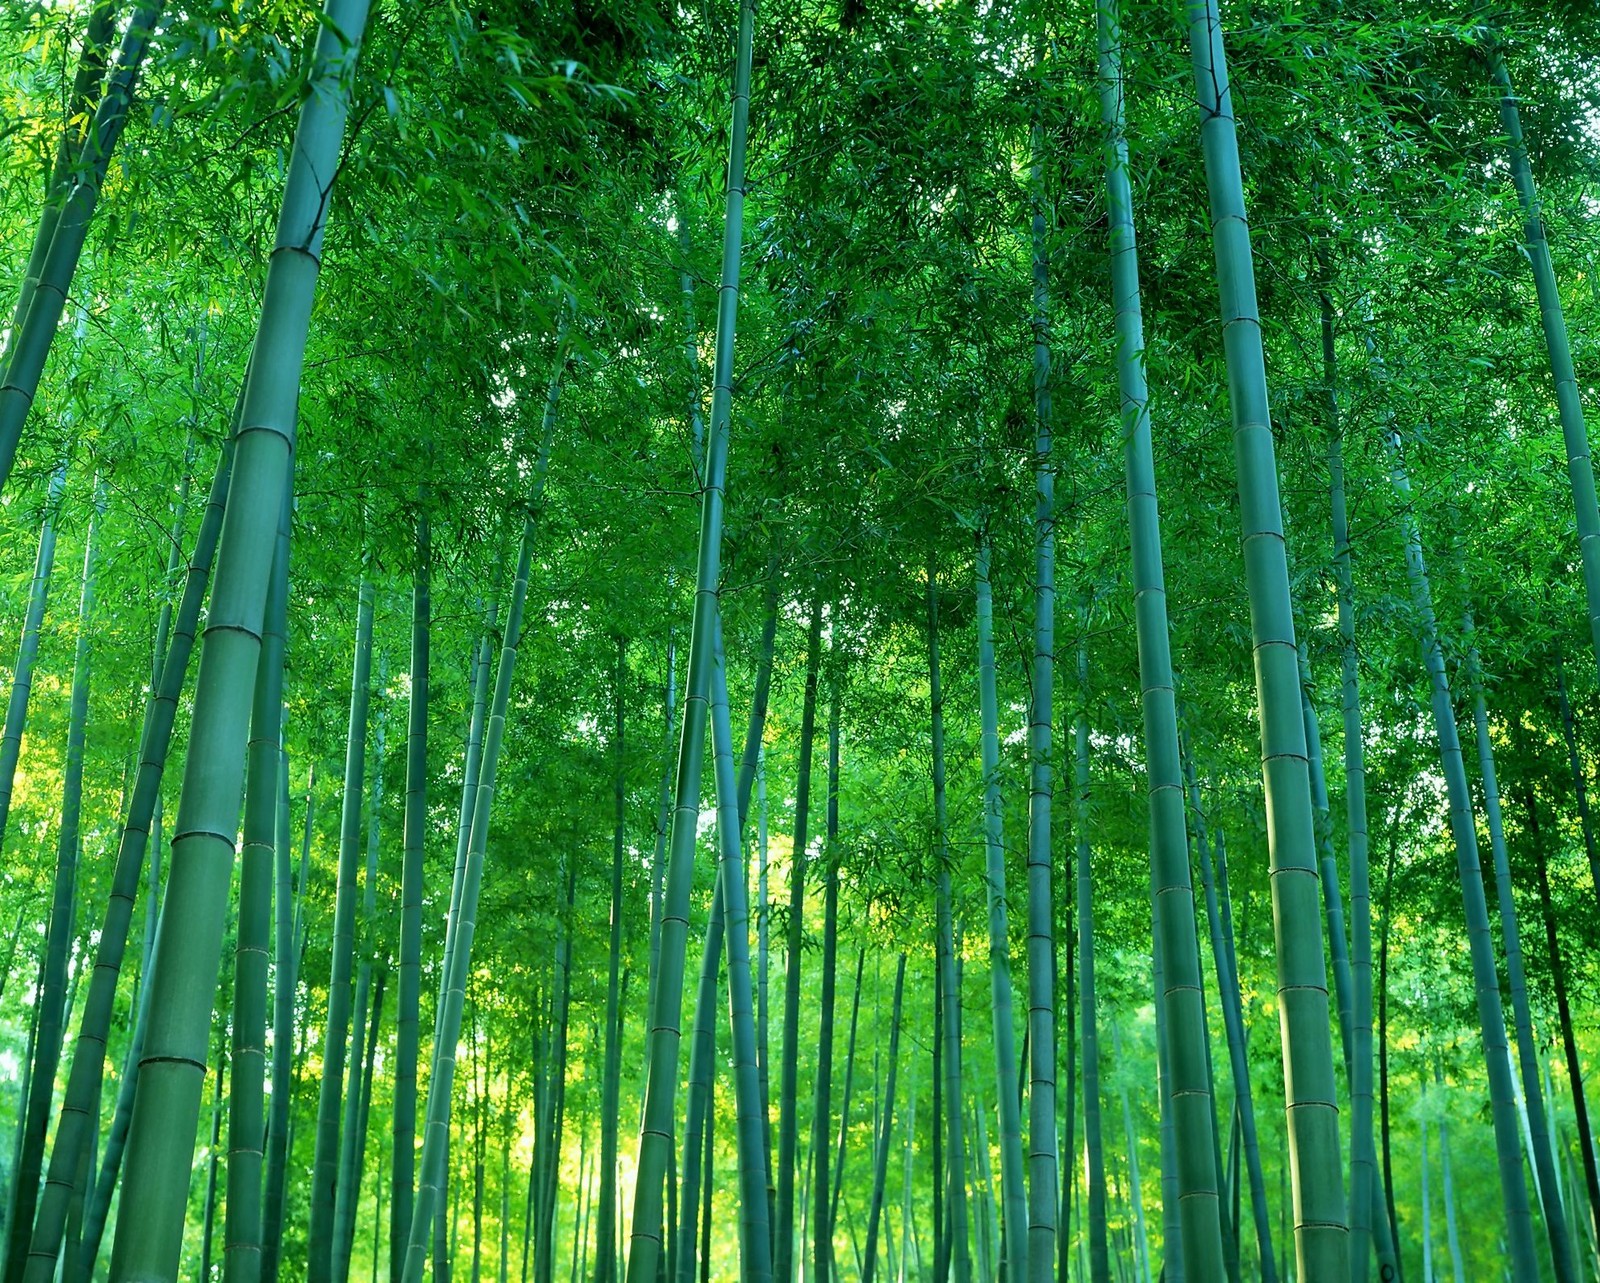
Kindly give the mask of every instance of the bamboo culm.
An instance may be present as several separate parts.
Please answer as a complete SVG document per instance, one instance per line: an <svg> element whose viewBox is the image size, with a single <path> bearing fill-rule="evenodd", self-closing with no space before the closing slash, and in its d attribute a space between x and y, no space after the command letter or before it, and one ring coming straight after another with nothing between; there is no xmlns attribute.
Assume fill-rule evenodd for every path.
<svg viewBox="0 0 1600 1283"><path fill-rule="evenodd" d="M237 484L230 491L195 694L186 769L172 845L171 870L151 978L153 1007L164 1015L145 1046L130 1126L124 1186L111 1268L111 1280L173 1277L177 1273L193 1143L206 1070L206 1048L220 959L243 784L243 769L264 609L283 495L290 482L297 404L329 202L329 176L336 173L369 0L331 0L319 26L306 95L302 102L242 405L236 453Z"/></svg>
<svg viewBox="0 0 1600 1283"><path fill-rule="evenodd" d="M449 1139L451 1096L481 880L500 753L523 624L528 582L568 350L565 324L557 338L557 362L547 389L540 449L523 524L517 564L490 709L486 724L476 797L471 808L471 831L454 934L445 957L445 989L440 1009L429 1088L419 1186L413 1210L403 1275L404 1283L418 1283L422 1276L436 1206L442 1204L447 1175L445 1161Z"/></svg>
<svg viewBox="0 0 1600 1283"><path fill-rule="evenodd" d="M288 606L289 498L285 493L265 611L261 655L258 665L247 760L234 972L233 1047L229 1062L227 1179L224 1224L224 1283L258 1283L262 1276L263 1224L262 1187L266 1137L265 1103L267 1008L274 870L278 844L284 677Z"/></svg>
<svg viewBox="0 0 1600 1283"><path fill-rule="evenodd" d="M1455 848L1489 1089L1506 1233L1514 1283L1537 1283L1539 1272L1525 1183L1505 1023L1482 876L1476 828L1455 715L1438 632L1418 524L1411 510L1411 488L1397 432L1387 433L1391 480L1399 501L1407 571L1423 661L1429 681L1433 719L1449 803L1450 826Z"/></svg>
<svg viewBox="0 0 1600 1283"><path fill-rule="evenodd" d="M883 1212L889 1155L893 1132L896 1084L899 1061L899 1041L902 1018L906 955L902 953L898 956L891 1016L887 1075L874 1150L873 1186L868 1218L865 1248L860 1275L861 1283L874 1283L877 1267L879 1235Z"/></svg>
<svg viewBox="0 0 1600 1283"><path fill-rule="evenodd" d="M345 1078L351 1019L352 980L356 927L362 804L364 798L371 678L374 588L364 575L359 585L346 748L331 952L331 966L324 1033L323 1065L319 1088L307 1246L307 1283L336 1283L335 1252Z"/></svg>
<svg viewBox="0 0 1600 1283"><path fill-rule="evenodd" d="M1463 628L1468 644L1466 668L1473 695L1474 727L1484 802L1490 837L1509 991L1511 996L1517 1053L1525 1100L1527 1132L1556 1283L1578 1283L1577 1265L1565 1211L1559 1196L1559 1179L1551 1145L1540 1073L1540 1064L1532 1026L1518 917L1504 831L1503 816L1481 667L1475 642L1473 622L1469 614Z"/></svg>
<svg viewBox="0 0 1600 1283"><path fill-rule="evenodd" d="M1164 1013L1173 1133L1180 1157L1177 1167L1186 1275L1193 1280L1221 1279L1225 1272L1218 1175L1204 1159L1216 1150L1216 1124L1208 1064L1208 1034L1199 971L1194 895L1188 855L1160 524L1144 358L1145 342L1128 161L1119 9L1116 0L1098 0L1097 13L1101 114L1106 136L1106 172L1120 409L1138 648L1151 849L1154 928L1162 941Z"/></svg>
<svg viewBox="0 0 1600 1283"><path fill-rule="evenodd" d="M976 594L982 765L984 780L985 881L988 910L990 990L1001 1168L1001 1198L1007 1278L1027 1279L1027 1211L1019 1096L1015 1087L1018 1063L1015 1044L999 758L998 704L993 637L989 536L980 528L976 553Z"/></svg>
<svg viewBox="0 0 1600 1283"><path fill-rule="evenodd" d="M1349 1275L1349 1245L1338 1110L1328 1011L1326 956L1318 906L1319 882L1304 726L1301 718L1296 641L1263 347L1232 97L1217 0L1185 0L1207 185L1229 387L1261 734L1281 1025L1297 1268L1299 1279L1342 1280Z"/></svg>
<svg viewBox="0 0 1600 1283"><path fill-rule="evenodd" d="M66 479L66 465L64 461L51 476L45 503L27 607L8 699L3 730L0 734L0 844L6 832L32 685L32 680L53 569L57 539L56 520Z"/></svg>
<svg viewBox="0 0 1600 1283"><path fill-rule="evenodd" d="M936 1033L935 1102L941 1091L952 1102L962 1100L960 973L955 943L951 864L949 849L939 637L939 594L937 564L930 553L927 598L931 770L935 820L937 982L939 1027ZM951 1175L946 1189L936 1189L935 1207L948 1196L949 1221L943 1237L949 1242L949 1264L955 1283L971 1283L972 1273L965 1180L964 1175ZM950 1173L964 1173L966 1148L962 1110L953 1107L944 1111L946 1159ZM935 1145L939 1140L940 1110L934 1109Z"/></svg>
<svg viewBox="0 0 1600 1283"><path fill-rule="evenodd" d="M710 434L705 462L695 600L662 916L660 967L648 1042L649 1067L637 1164L631 1244L627 1262L627 1283L655 1283L663 1247L663 1195L672 1146L673 1120L677 1092L688 909L701 788L722 548L722 538L745 199L745 159L754 22L753 0L741 0L736 51Z"/></svg>
<svg viewBox="0 0 1600 1283"><path fill-rule="evenodd" d="M116 63L84 137L79 165L74 166L73 182L58 216L38 274L23 289L31 294L22 324L14 331L0 380L0 489L9 478L29 412L34 402L50 348L58 329L113 152L125 126L139 76L165 6L163 0L139 6L126 27Z"/></svg>
<svg viewBox="0 0 1600 1283"><path fill-rule="evenodd" d="M397 1007L396 1057L390 1188L390 1278L399 1279L404 1269L405 1244L414 1203L417 1072L420 1053L420 1008L424 864L427 809L427 768L432 560L428 489L420 486L415 528L410 665L410 701L408 721Z"/></svg>

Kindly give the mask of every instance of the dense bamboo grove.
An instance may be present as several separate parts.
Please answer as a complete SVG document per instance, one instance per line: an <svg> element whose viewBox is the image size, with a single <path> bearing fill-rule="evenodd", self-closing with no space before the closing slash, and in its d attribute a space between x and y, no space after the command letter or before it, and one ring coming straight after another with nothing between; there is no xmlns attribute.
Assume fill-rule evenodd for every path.
<svg viewBox="0 0 1600 1283"><path fill-rule="evenodd" d="M177 1280L435 1283L1281 1283L1600 1283L1600 1138L1590 1099L1600 1058L1600 519L1587 434L1599 382L1600 18L1589 6L957 0L589 0L405 6L356 0L22 0L0 15L0 776L0 1255L5 1283Z"/></svg>

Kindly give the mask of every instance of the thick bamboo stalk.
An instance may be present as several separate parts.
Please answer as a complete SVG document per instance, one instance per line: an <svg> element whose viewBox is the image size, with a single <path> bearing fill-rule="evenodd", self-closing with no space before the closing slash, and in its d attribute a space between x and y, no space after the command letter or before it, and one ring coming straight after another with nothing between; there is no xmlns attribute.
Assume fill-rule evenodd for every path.
<svg viewBox="0 0 1600 1283"><path fill-rule="evenodd" d="M1234 111L1217 0L1185 0L1219 287L1238 479L1246 582L1249 597L1268 822L1268 835L1296 1245L1297 1279L1340 1280L1349 1276L1349 1248L1338 1111L1328 1013L1326 958L1318 906L1319 884L1305 736L1300 703L1294 626L1264 356ZM1209 1258L1214 1213L1206 1213L1205 1248L1185 1247ZM1200 1278L1220 1278L1220 1267L1206 1266Z"/></svg>
<svg viewBox="0 0 1600 1283"><path fill-rule="evenodd" d="M111 1271L113 1281L176 1276L192 1149L206 1069L205 1050L219 965L242 789L249 712L270 568L283 495L289 484L299 389L332 181L342 146L350 86L367 18L368 0L328 0L297 128L242 409L237 451L238 479L229 499L195 697L188 758L172 851L172 868L152 974L152 1008L163 1013L145 1048L128 1144L127 1169Z"/></svg>
<svg viewBox="0 0 1600 1283"><path fill-rule="evenodd" d="M159 842L152 841L166 759L223 522L232 476L234 444L232 436L221 449L159 677L146 703L138 768L122 825L111 886L46 1181L34 1230L32 1278L40 1283L54 1270L81 1148L95 1144L99 1116L94 1104L103 1073L120 975L148 844L152 860L159 859ZM146 1025L142 1015L135 1015L132 1057L122 1076L110 1135L95 1192L86 1209L82 1261L90 1268L96 1258L130 1125ZM147 1010L153 939L146 936L146 964L141 975L138 1012Z"/></svg>

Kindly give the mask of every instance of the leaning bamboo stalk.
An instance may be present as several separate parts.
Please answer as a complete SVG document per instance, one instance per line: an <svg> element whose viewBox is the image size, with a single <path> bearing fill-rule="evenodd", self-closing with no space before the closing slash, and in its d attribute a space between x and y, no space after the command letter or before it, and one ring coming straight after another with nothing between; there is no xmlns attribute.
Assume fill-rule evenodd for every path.
<svg viewBox="0 0 1600 1283"><path fill-rule="evenodd" d="M327 0L294 142L240 419L236 484L229 499L196 689L189 750L174 839L168 890L151 978L153 1008L163 1013L145 1048L128 1141L127 1170L112 1263L112 1278L170 1278L177 1274L193 1144L206 1070L206 1053L243 789L243 767L264 608L283 494L290 483L297 407L332 180L336 172L369 0Z"/></svg>
<svg viewBox="0 0 1600 1283"><path fill-rule="evenodd" d="M547 390L540 453L526 510L492 701L486 723L477 794L471 807L472 825L452 948L445 959L444 994L437 1030L429 1088L419 1186L411 1218L403 1279L407 1283L421 1280L436 1207L442 1204L446 1178L445 1161L449 1139L451 1097L489 825L511 688L520 644L528 584L567 352L564 325L555 368Z"/></svg>

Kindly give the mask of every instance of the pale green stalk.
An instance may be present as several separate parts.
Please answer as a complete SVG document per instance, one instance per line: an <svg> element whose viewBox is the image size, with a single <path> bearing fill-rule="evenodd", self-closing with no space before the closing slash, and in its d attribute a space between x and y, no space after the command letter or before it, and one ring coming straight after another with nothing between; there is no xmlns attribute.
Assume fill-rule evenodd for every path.
<svg viewBox="0 0 1600 1283"><path fill-rule="evenodd" d="M79 1149L95 1144L99 1118L97 1104L120 975L148 844L153 882L158 881L159 841L153 839L165 764L221 530L232 474L234 443L231 436L221 450L159 676L146 703L139 761L119 840L111 888L92 973L34 1235L31 1283L49 1279L64 1231ZM129 1052L120 1083L109 1136L94 1193L85 1210L81 1263L91 1270L97 1256L127 1140L147 1025L154 944L159 937L147 917L145 956Z"/></svg>
<svg viewBox="0 0 1600 1283"><path fill-rule="evenodd" d="M1298 1280L1344 1280L1349 1274L1349 1244L1334 1071L1306 739L1300 703L1296 642L1259 314L1231 90L1217 0L1186 0L1196 97L1199 108L1229 386L1262 747L1281 1028Z"/></svg>
<svg viewBox="0 0 1600 1283"><path fill-rule="evenodd" d="M1080 706L1074 717L1076 806L1074 812L1077 894L1078 970L1078 996L1080 1007L1083 1109L1085 1145L1084 1171L1088 1206L1089 1236L1089 1278L1092 1283L1111 1283L1107 1238L1106 1175L1103 1144L1096 990L1092 868L1092 848L1089 838L1089 819L1092 794L1089 728L1085 709ZM1080 637L1077 656L1078 690L1087 699L1087 655Z"/></svg>
<svg viewBox="0 0 1600 1283"><path fill-rule="evenodd" d="M236 458L237 483L230 493L195 694L187 763L172 846L171 871L151 979L152 1009L162 1013L146 1044L128 1142L127 1167L110 1276L112 1283L177 1276L191 1162L205 1076L207 1043L218 976L243 784L243 768L264 609L283 496L289 483L299 394L331 185L337 172L353 77L370 0L328 0L300 113L241 411Z"/></svg>
<svg viewBox="0 0 1600 1283"><path fill-rule="evenodd" d="M365 781L368 715L370 707L374 588L364 574L359 585L343 784L330 967L311 1182L306 1271L307 1283L336 1283L336 1257L338 1196L341 1183L341 1128L351 1024L352 976L355 943L362 805ZM359 1063L360 1024L355 1037Z"/></svg>
<svg viewBox="0 0 1600 1283"><path fill-rule="evenodd" d="M1591 640L1596 660L1600 666L1600 518L1590 444L1563 309L1538 196L1522 133L1518 100L1497 42L1492 37L1488 52L1490 72L1500 96L1499 109L1514 184L1523 215L1524 250L1531 266L1567 458ZM1600 867L1591 865L1596 896L1600 896Z"/></svg>
<svg viewBox="0 0 1600 1283"><path fill-rule="evenodd" d="M948 1226L946 1232L951 1246L950 1260L954 1283L971 1283L972 1269L965 1182L966 1150L963 1116L958 1104L962 1098L960 974L955 949L951 861L949 850L943 720L943 698L940 668L937 561L931 551L927 568L928 656L930 703L930 740L934 822L937 980L941 1026L936 1032L940 1045L944 1095L954 1105L945 1111L948 1190L936 1190L936 1197L945 1198L948 1191ZM907 1165L910 1169L910 1120L908 1116Z"/></svg>
<svg viewBox="0 0 1600 1283"><path fill-rule="evenodd" d="M808 630L789 890L789 915L786 927L782 1059L780 1079L774 1239L774 1275L778 1283L789 1283L794 1269L795 1176L798 1163L798 1051L804 905L809 852L812 764L822 628L821 602L814 597Z"/></svg>
<svg viewBox="0 0 1600 1283"><path fill-rule="evenodd" d="M427 747L429 691L432 556L428 487L420 487L415 527L406 780L399 959L390 1218L390 1278L398 1280L403 1271L405 1248L415 1196L415 1147L418 1063L420 1056L420 1007L422 924L427 816Z"/></svg>
<svg viewBox="0 0 1600 1283"><path fill-rule="evenodd" d="M895 1096L899 1057L899 1041L902 1018L906 955L902 951L897 960L894 994L891 1011L887 1074L874 1148L873 1186L869 1210L865 1247L860 1274L860 1283L873 1283L877 1268L878 1246L884 1203L889 1155L895 1116Z"/></svg>
<svg viewBox="0 0 1600 1283"><path fill-rule="evenodd" d="M66 464L64 460L52 475L44 507L28 602L8 699L3 729L0 733L0 843L7 829L39 642L53 568L57 541L56 524L66 477Z"/></svg>
<svg viewBox="0 0 1600 1283"><path fill-rule="evenodd" d="M67 973L76 938L77 880L81 854L80 831L97 560L97 536L103 510L103 482L97 477L94 483L94 504L86 536L72 678L52 905L46 938L45 967L36 999L40 1012L27 1098L23 1143L14 1173L14 1192L6 1266L9 1279L21 1279L30 1258L31 1229L39 1202L39 1180L69 1011ZM68 1203L80 1172L77 1152L66 1176Z"/></svg>
<svg viewBox="0 0 1600 1283"><path fill-rule="evenodd" d="M377 953L376 890L385 745L384 705L380 702L375 729L367 831L367 847L360 926L360 960L357 969L344 1102L344 1119L340 1140L338 1185L334 1211L333 1283L347 1283L353 1246L355 1213L360 1194L360 1171L365 1148L362 1144L367 1107L361 1083L368 1051L367 1020L372 997L374 959ZM377 684L380 694L386 684L384 666L380 660Z"/></svg>
<svg viewBox="0 0 1600 1283"><path fill-rule="evenodd" d="M1219 898L1197 774L1191 757L1185 756L1186 781L1201 872L1215 969L1217 974L1236 1108L1249 1182L1261 1283L1277 1283L1278 1273L1271 1235L1270 1216L1258 1140L1240 988L1235 959L1228 943L1232 922L1224 915ZM1222 860L1222 834L1218 833L1218 851Z"/></svg>
<svg viewBox="0 0 1600 1283"><path fill-rule="evenodd" d="M1540 1074L1540 1063L1533 1031L1519 927L1483 680L1470 613L1465 621L1467 675L1473 694L1475 736L1494 867L1497 897L1526 1113L1523 1118L1557 1283L1578 1283L1576 1258L1559 1190L1559 1178L1552 1151Z"/></svg>
<svg viewBox="0 0 1600 1283"><path fill-rule="evenodd" d="M82 154L31 293L25 318L12 337L0 386L0 488L9 477L24 427L36 396L47 357L61 320L111 158L124 127L139 75L164 7L164 0L142 5L132 16L124 34L117 61L83 143Z"/></svg>
<svg viewBox="0 0 1600 1283"><path fill-rule="evenodd" d="M1050 306L1046 233L1041 171L1042 131L1036 119L1033 130L1031 246L1033 297L1033 387L1035 407L1035 580L1032 671L1029 725L1029 779L1027 883L1028 1036L1029 1040L1028 1245L1029 1283L1052 1283L1056 1266L1059 1202L1057 1119L1057 1072L1053 863L1051 831L1053 780L1052 743L1055 624L1055 471L1052 456L1052 409L1050 375Z"/></svg>
<svg viewBox="0 0 1600 1283"><path fill-rule="evenodd" d="M1539 1274L1523 1167L1504 1017L1481 870L1477 834L1455 714L1439 638L1419 527L1411 508L1412 494L1397 432L1385 434L1391 462L1390 474L1399 502L1407 572L1424 665L1428 675L1432 713L1449 804L1449 818L1457 862L1487 1076L1504 1217L1514 1283L1537 1283Z"/></svg>
<svg viewBox="0 0 1600 1283"><path fill-rule="evenodd" d="M763 682L759 682L745 756L736 784L720 617L715 619L711 717L718 817L719 877L725 908L731 1046L734 1076L738 1182L740 1194L740 1278L746 1283L769 1283L772 1278L765 1129L761 1106L749 941L751 932L742 833L757 764L750 748L759 746L767 708ZM763 656L763 673L770 677L771 648Z"/></svg>
<svg viewBox="0 0 1600 1283"><path fill-rule="evenodd" d="M1027 1279L1028 1228L1015 1041L999 759L998 705L993 636L993 612L990 579L990 542L986 531L979 530L976 554L976 593L981 753L984 787L985 884L988 909L990 984L1004 1230L1004 1268L1008 1279Z"/></svg>
<svg viewBox="0 0 1600 1283"><path fill-rule="evenodd" d="M224 1283L258 1283L262 1276L262 1179L265 1156L265 1104L267 1000L274 870L277 847L288 591L289 501L286 493L265 611L261 655L258 665L247 759L247 781L240 864L228 1108L227 1192L224 1223Z"/></svg>
<svg viewBox="0 0 1600 1283"><path fill-rule="evenodd" d="M1160 524L1145 367L1145 343L1128 159L1118 0L1099 0L1097 11L1101 113L1106 135L1106 175L1119 391L1146 765L1154 923L1162 944L1163 986L1158 998L1164 1008L1171 1121L1178 1154L1176 1169L1186 1275L1193 1280L1221 1280L1225 1272L1218 1174L1209 1158L1216 1150L1216 1128L1183 797Z"/></svg>
<svg viewBox="0 0 1600 1283"><path fill-rule="evenodd" d="M412 1216L403 1275L404 1283L420 1283L437 1206L443 1206L451 1110L451 1099L489 825L511 688L521 639L529 575L567 355L564 323L557 344L557 363L548 386L543 419L541 446L522 528L518 559L485 734L476 797L471 806L472 824L453 939L445 960L444 985L429 1085L420 1182Z"/></svg>
<svg viewBox="0 0 1600 1283"><path fill-rule="evenodd" d="M722 537L745 195L745 159L754 22L753 0L741 0L736 51L710 436L705 464L695 602L663 905L660 965L648 1040L649 1067L635 1180L633 1219L626 1277L630 1283L655 1283L663 1248L663 1198L666 1169L671 1159L678 1080L688 912L702 780L705 735L713 662L713 633L721 575Z"/></svg>
<svg viewBox="0 0 1600 1283"><path fill-rule="evenodd" d="M264 1283L277 1283L281 1254L294 1072L294 1036L297 963L293 950L293 917L292 840L289 788L289 761L286 746L280 754L277 827L275 834L272 1045L271 1074L272 1091L268 1114L264 1187L262 1197L262 1250L261 1277Z"/></svg>

